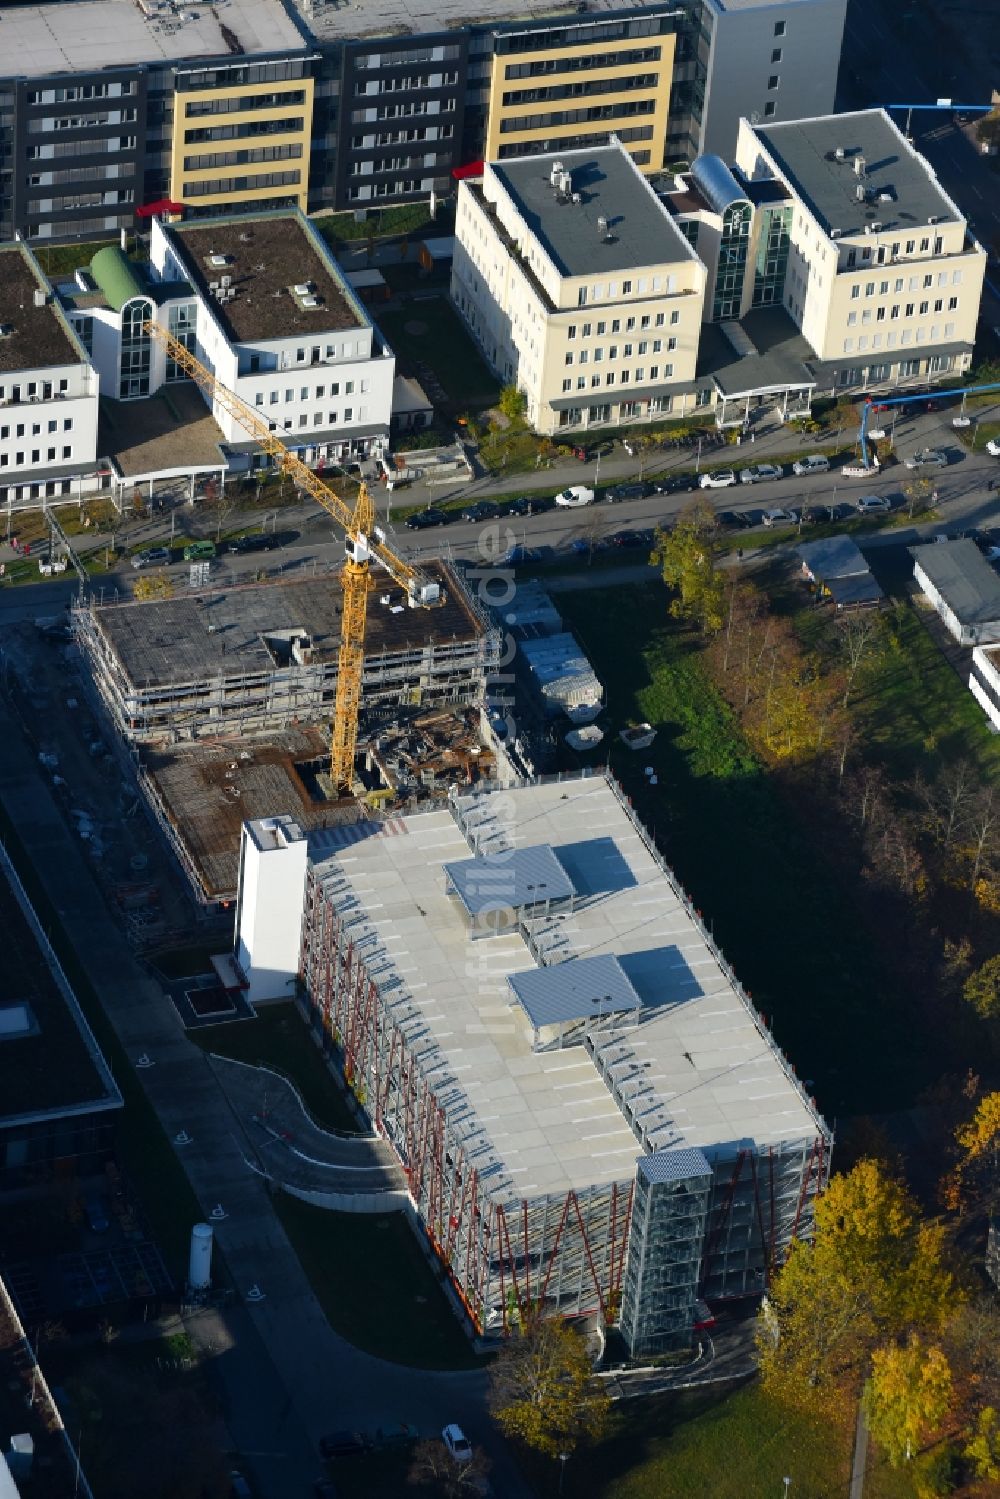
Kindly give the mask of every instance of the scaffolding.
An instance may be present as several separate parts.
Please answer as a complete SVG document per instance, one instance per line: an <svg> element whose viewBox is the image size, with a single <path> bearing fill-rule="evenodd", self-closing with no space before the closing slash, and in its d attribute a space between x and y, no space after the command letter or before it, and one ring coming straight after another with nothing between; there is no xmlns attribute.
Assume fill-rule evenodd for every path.
<svg viewBox="0 0 1000 1499"><path fill-rule="evenodd" d="M238 585L163 600L79 603L74 610L74 628L96 687L119 734L132 745L271 733L295 724L328 724L336 698L340 624L340 590L335 579L313 578ZM362 705L365 713L398 706L467 705L483 699L486 681L500 658L499 632L485 623L468 598L458 575L438 562L428 568L447 596L436 610L406 609L392 585L381 591L370 609L364 668Z"/></svg>
<svg viewBox="0 0 1000 1499"><path fill-rule="evenodd" d="M400 1159L420 1224L478 1333L506 1333L537 1306L620 1325L633 1354L657 1353L689 1342L698 1298L717 1301L762 1293L795 1236L810 1232L814 1199L828 1174L831 1136L692 906L609 775L516 787L505 802L522 798L523 822L500 822L501 798L482 790L452 794L447 812L399 819L416 847L376 850L377 837L351 848L351 860L311 863L307 874L301 955L303 988L342 1059L347 1082ZM644 996L641 1009L596 1016L573 1030L577 1046L539 1046L537 1032L511 1015L501 1050L488 1056L481 1036L496 1022L495 985L480 986L471 1022L458 966L455 991L435 987L442 950L479 954L494 980L499 965L551 967L582 955L594 934L628 966ZM448 860L469 852L484 861L526 845L521 828L536 836L560 827L566 841L550 845L581 885L577 898L514 911L501 936L478 934L447 879ZM475 1066L495 1067L497 1056L515 1080L536 1069L545 1104L512 1130L519 1099L501 1082L503 1116L484 1111ZM561 1075L590 1100L575 1126L585 1142L599 1128L606 1142L562 1165L543 1159L575 1124L543 1074L547 1066L578 1069ZM635 907L628 891L640 885L677 947L635 949ZM686 1002L672 997L669 957L682 947L701 978ZM409 862L424 881L393 891L391 916L386 880ZM612 842L622 861L622 885L606 881ZM410 981L397 959L401 943L420 979ZM587 889L586 869L601 869L604 887ZM453 1028L463 1025L473 1038L456 1043ZM369 909L366 890L378 889L379 901ZM687 1045L706 1049L697 1064Z"/></svg>

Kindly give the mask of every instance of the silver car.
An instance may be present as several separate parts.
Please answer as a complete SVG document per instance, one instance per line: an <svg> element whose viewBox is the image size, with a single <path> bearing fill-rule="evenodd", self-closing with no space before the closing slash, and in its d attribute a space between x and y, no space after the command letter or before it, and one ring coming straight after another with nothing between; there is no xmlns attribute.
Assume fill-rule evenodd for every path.
<svg viewBox="0 0 1000 1499"><path fill-rule="evenodd" d="M938 467L942 468L948 466L948 456L940 450L924 449L905 460L905 467L910 470L927 467Z"/></svg>

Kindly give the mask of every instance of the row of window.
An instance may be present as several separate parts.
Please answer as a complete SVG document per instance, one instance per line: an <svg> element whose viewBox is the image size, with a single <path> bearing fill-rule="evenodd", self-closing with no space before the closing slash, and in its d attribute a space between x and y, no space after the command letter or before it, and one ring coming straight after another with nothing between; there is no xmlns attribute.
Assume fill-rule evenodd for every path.
<svg viewBox="0 0 1000 1499"><path fill-rule="evenodd" d="M28 424L23 423L0 425L0 441L9 440L13 428L14 438L21 438L26 437ZM52 418L45 423L45 430L47 434L56 434L60 429L59 419ZM41 436L43 428L40 422L30 423L30 437ZM70 432L73 427L73 418L62 418L62 432Z"/></svg>
<svg viewBox="0 0 1000 1499"><path fill-rule="evenodd" d="M135 94L135 82L130 80L125 82L109 83L95 83L41 90L32 90L27 93L27 103L34 106L56 103L76 102Z"/></svg>
<svg viewBox="0 0 1000 1499"><path fill-rule="evenodd" d="M396 92L405 92L424 89L455 86L458 81L458 71L449 71L442 74L427 74L401 75L380 78L371 82L359 78L354 93L358 96Z"/></svg>
<svg viewBox="0 0 1000 1499"><path fill-rule="evenodd" d="M303 402L313 399L319 400L324 398L328 392L332 398L341 395L341 382L332 382L328 387L322 384L315 387L315 392L312 396L309 387L301 387L297 398L294 388L286 388L283 393L284 403L291 403L297 399ZM282 392L273 389L267 395L267 404L274 405L281 403ZM343 394L350 395L355 393L356 384L354 380L346 380L343 384ZM369 387L368 379L362 379L357 382L358 393L367 394ZM265 393L257 392L255 396L255 405L262 408L265 404Z"/></svg>
<svg viewBox="0 0 1000 1499"><path fill-rule="evenodd" d="M428 141L447 140L453 137L454 127L451 123L438 126L411 127L394 131L386 131L364 135L356 135L352 137L352 149L358 150Z"/></svg>
<svg viewBox="0 0 1000 1499"><path fill-rule="evenodd" d="M251 138L269 134L283 134L302 133L305 119L301 116L292 116L278 119L258 120L207 127L196 127L185 131L184 140L187 145L218 142L226 140Z"/></svg>
<svg viewBox="0 0 1000 1499"><path fill-rule="evenodd" d="M18 469L25 467L26 453L30 453L30 464L35 465L44 461L49 462L58 461L57 456L59 450L54 446L50 446L45 451L45 457L43 461L42 449L18 450L12 454L4 451L0 451L0 469L11 467ZM73 450L71 445L63 445L61 451L61 461L67 461L72 460Z"/></svg>
<svg viewBox="0 0 1000 1499"><path fill-rule="evenodd" d="M588 322L578 325L569 324L567 328L567 339L575 340L579 334L581 338L589 338L592 333L592 328L596 326L596 335L600 337L605 335L609 327L612 335L620 333L622 329L622 319L610 319L610 324L605 320L598 320L595 326ZM665 326L667 316L663 311L655 314L643 314L638 319L633 315L624 319L624 331L628 333L636 330L645 331L652 327L661 328ZM673 309L669 315L669 326L675 326L679 323L680 315L678 309ZM653 281L659 281L658 277Z"/></svg>
<svg viewBox="0 0 1000 1499"><path fill-rule="evenodd" d="M859 367L844 367L837 372L837 384L844 387L866 384L879 384L889 380L893 367L889 362ZM899 360L896 367L897 378L902 379L918 377L924 372L924 361L920 359ZM926 361L926 373L944 373L954 368L955 360L953 355L936 355Z"/></svg>
<svg viewBox="0 0 1000 1499"><path fill-rule="evenodd" d="M340 415L335 411L324 412L320 411L314 412L311 418L306 414L299 415L297 424L300 429L312 427L336 427L342 423L349 423L356 419L353 407L346 407ZM367 406L361 404L357 411L357 420L362 421L367 420ZM294 424L291 418L282 421L280 429L286 432L293 430ZM272 421L268 423L270 432L279 430L278 422Z"/></svg>
<svg viewBox="0 0 1000 1499"><path fill-rule="evenodd" d="M655 113L656 99L650 99L622 100L614 103L577 109L510 117L501 120L499 133L504 134L606 120L611 120Z"/></svg>
<svg viewBox="0 0 1000 1499"><path fill-rule="evenodd" d="M275 146L250 148L230 151L205 153L184 158L184 170L201 170L281 160L294 160L302 158L303 148L300 142Z"/></svg>
<svg viewBox="0 0 1000 1499"><path fill-rule="evenodd" d="M654 72L629 75L623 77L594 80L590 79L563 84L507 91L503 95L503 105L507 107L539 103L555 102L563 99L582 96L593 97L601 94L643 90L656 90L660 74Z"/></svg>
<svg viewBox="0 0 1000 1499"><path fill-rule="evenodd" d="M903 252L908 259L916 254L918 241L914 238L901 242L893 242L889 245L882 245L878 247L876 259L877 263L882 264L888 259L895 260L900 256L901 246L906 246ZM943 252L943 236L924 236L919 241L919 253L939 255ZM856 267L859 251L855 248L848 248L846 259L846 265L848 269ZM860 254L863 261L871 259L872 249L866 246L861 249Z"/></svg>
<svg viewBox="0 0 1000 1499"><path fill-rule="evenodd" d="M940 325L934 324L928 329L922 326L914 330L905 329L898 333L892 331L887 334L859 335L856 345L858 352L862 352L870 348L876 350L884 347L888 349L929 342L935 343L943 336L946 340L955 336L955 324L947 321L943 326L943 333ZM849 337L844 340L843 353L852 353L855 349L855 338Z"/></svg>
<svg viewBox="0 0 1000 1499"><path fill-rule="evenodd" d="M28 133L33 134L85 129L101 125L111 124L134 123L137 118L137 112L133 107L116 111L105 111L91 114L33 118L28 119Z"/></svg>
<svg viewBox="0 0 1000 1499"><path fill-rule="evenodd" d="M136 143L136 137L132 136L102 138L84 142L57 142L41 145L29 146L26 151L26 160L33 161L73 157L79 157L84 154L91 155L101 152L112 153L134 150Z"/></svg>
<svg viewBox="0 0 1000 1499"><path fill-rule="evenodd" d="M933 301L923 300L918 303L892 304L891 306L881 305L874 309L866 309L861 312L861 325L885 321L887 317L890 321L897 320L901 316L908 320L915 315L923 316L933 309L935 314L945 311L945 303L942 297ZM958 296L950 296L947 301L947 311L956 311L959 305ZM856 310L848 313L847 326L855 326L859 320Z"/></svg>
<svg viewBox="0 0 1000 1499"><path fill-rule="evenodd" d="M212 196L274 187L295 185L301 182L301 171L291 171L251 174L246 176L226 177L201 181L185 181L183 188L184 198Z"/></svg>
<svg viewBox="0 0 1000 1499"><path fill-rule="evenodd" d="M964 276L960 268L952 272L942 271L936 275L929 273L921 276L899 277L895 278L892 285L893 292L899 294L906 289L911 292L936 286L942 288L950 284L960 285ZM883 296L889 293L890 283L887 279L877 283L873 281L864 284L864 295L866 299L878 295ZM861 283L857 283L851 287L851 300L861 299L862 289Z"/></svg>
<svg viewBox="0 0 1000 1499"><path fill-rule="evenodd" d="M119 204L132 204L135 199L134 188L126 189L111 189L103 191L90 191L55 197L51 199L40 199L32 205L34 210L40 212L57 212L69 210ZM36 188L29 193L29 197L37 198L40 190Z"/></svg>
<svg viewBox="0 0 1000 1499"><path fill-rule="evenodd" d="M640 357L648 352L657 353L662 352L664 342L660 339L640 340L634 347L632 343L624 343L619 351L619 345L610 344L605 352L603 345L590 350L570 351L565 354L564 363L568 368L574 364L583 365L589 362L599 363L604 361L606 352L608 361L613 361L620 357L629 358L633 357L633 349ZM666 340L667 352L675 351L677 344L676 338L671 337Z"/></svg>
<svg viewBox="0 0 1000 1499"><path fill-rule="evenodd" d="M506 65L504 75L506 80L510 80L599 69L613 69L622 70L632 66L660 62L662 53L659 45L609 52L601 52L571 57L558 57L537 59L530 62Z"/></svg>
<svg viewBox="0 0 1000 1499"><path fill-rule="evenodd" d="M355 71L376 70L411 64L456 60L461 56L461 50L458 45L450 44L436 47L415 47L406 51L392 51L384 53L357 53L352 60Z"/></svg>
<svg viewBox="0 0 1000 1499"><path fill-rule="evenodd" d="M674 295L676 291L676 276L669 273L665 279L657 275L650 277L638 277L634 283L630 278L621 282L621 297L627 297L633 295L642 296L664 292L668 295ZM578 307L586 306L590 302L617 301L619 296L618 282L611 282L606 285L602 282L578 288ZM675 310L671 312L671 324L676 324L679 320L679 312ZM658 320L655 326L662 326L664 314L656 314Z"/></svg>
<svg viewBox="0 0 1000 1499"><path fill-rule="evenodd" d="M283 62L274 62L238 64L227 68L209 69L178 75L178 87L187 90L245 86L251 84L283 82L303 78L305 63L302 59Z"/></svg>
<svg viewBox="0 0 1000 1499"><path fill-rule="evenodd" d="M384 198L430 191L434 186L434 178L404 178L394 180L378 180L357 186L351 186L348 190L348 198L352 201L366 201L376 198Z"/></svg>
<svg viewBox="0 0 1000 1499"><path fill-rule="evenodd" d="M640 384L646 380L655 381L661 378L670 380L673 376L674 368L671 362L661 366L651 365L647 371L644 367L637 367L634 372L635 383ZM617 384L621 385L631 383L631 372L626 369L617 373ZM605 374L603 383L607 388L616 385L616 373L612 371ZM590 388L599 388L602 383L602 376L593 374L590 378ZM579 376L576 381L576 388L581 391L587 387L587 377ZM562 389L565 394L573 388L573 380L568 378L562 381Z"/></svg>
<svg viewBox="0 0 1000 1499"><path fill-rule="evenodd" d="M16 383L9 386L0 385L0 402L20 403L22 400L51 399L54 393L53 381L31 381L24 384ZM63 395L68 394L69 384L68 378L59 378L54 390Z"/></svg>
<svg viewBox="0 0 1000 1499"><path fill-rule="evenodd" d="M243 113L273 108L303 106L307 100L305 90L298 89L272 93L185 101L185 117L190 118L219 114Z"/></svg>
<svg viewBox="0 0 1000 1499"><path fill-rule="evenodd" d="M504 159L590 148L608 143L608 131L601 131L571 137L539 138L533 141L501 144L498 149L498 159ZM618 128L614 133L624 146L634 142L651 140L653 136L653 125ZM629 153L637 164L648 165L650 153L633 151Z"/></svg>

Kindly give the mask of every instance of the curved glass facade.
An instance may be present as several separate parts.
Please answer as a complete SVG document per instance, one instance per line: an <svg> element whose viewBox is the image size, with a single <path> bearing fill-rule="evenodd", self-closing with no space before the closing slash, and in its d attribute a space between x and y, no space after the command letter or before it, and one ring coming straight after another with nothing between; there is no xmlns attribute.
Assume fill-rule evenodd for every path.
<svg viewBox="0 0 1000 1499"><path fill-rule="evenodd" d="M725 209L713 297L712 319L716 321L738 318L746 269L753 207L744 199L733 203Z"/></svg>

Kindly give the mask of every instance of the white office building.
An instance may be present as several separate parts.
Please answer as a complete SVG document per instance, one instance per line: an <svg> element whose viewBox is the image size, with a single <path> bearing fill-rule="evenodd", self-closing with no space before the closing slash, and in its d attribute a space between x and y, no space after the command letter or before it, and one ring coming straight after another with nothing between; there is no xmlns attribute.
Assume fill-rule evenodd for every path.
<svg viewBox="0 0 1000 1499"><path fill-rule="evenodd" d="M528 421L541 433L641 419L695 405L694 379L705 286L705 269L642 173L614 137L610 146L485 164L482 181L460 183L451 291L454 303L499 379L516 384L526 395Z"/></svg>
<svg viewBox="0 0 1000 1499"><path fill-rule="evenodd" d="M98 381L85 350L54 298L31 252L23 245L0 248L0 504L11 507L77 495L100 485L98 470Z"/></svg>

